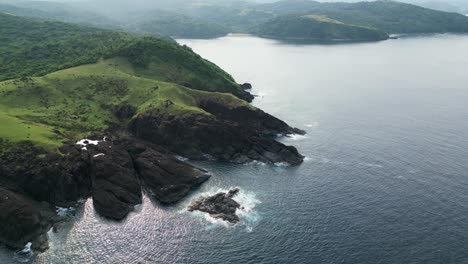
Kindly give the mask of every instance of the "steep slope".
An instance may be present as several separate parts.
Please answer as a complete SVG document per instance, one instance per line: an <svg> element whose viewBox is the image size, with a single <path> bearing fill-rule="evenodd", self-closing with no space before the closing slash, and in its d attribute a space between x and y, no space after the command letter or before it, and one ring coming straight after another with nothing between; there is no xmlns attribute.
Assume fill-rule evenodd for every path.
<svg viewBox="0 0 468 264"><path fill-rule="evenodd" d="M389 36L385 32L374 29L345 24L336 20L330 19L324 16L314 15L301 15L299 16L285 16L277 18L261 25L254 30L252 32L260 36L294 40L319 41L375 41L388 39Z"/></svg>

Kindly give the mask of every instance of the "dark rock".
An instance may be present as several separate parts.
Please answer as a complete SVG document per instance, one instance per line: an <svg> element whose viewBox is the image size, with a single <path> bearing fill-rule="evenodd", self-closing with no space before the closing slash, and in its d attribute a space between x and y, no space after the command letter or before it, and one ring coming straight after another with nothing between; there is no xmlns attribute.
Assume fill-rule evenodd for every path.
<svg viewBox="0 0 468 264"><path fill-rule="evenodd" d="M251 102L255 99L255 96L254 96L250 93L249 92L242 89L233 93L235 96L241 99L250 103Z"/></svg>
<svg viewBox="0 0 468 264"><path fill-rule="evenodd" d="M128 104L122 104L124 105L119 105L114 107L113 112L116 117L120 120L124 120L128 119L132 117L136 114L137 110L136 107L133 106Z"/></svg>
<svg viewBox="0 0 468 264"><path fill-rule="evenodd" d="M101 142L96 146L89 146L87 150L91 153L93 161L92 169L94 181L92 194L94 207L97 212L101 215L116 220L120 220L127 216L134 206L142 201L141 189L133 163L132 159L125 146L119 145L110 141Z"/></svg>
<svg viewBox="0 0 468 264"><path fill-rule="evenodd" d="M201 100L198 106L204 110L223 120L233 121L243 126L262 134L266 136L273 136L291 134L299 134L304 135L305 131L295 128L290 127L287 123L259 109L247 106L243 106L231 108L227 107L223 104L217 101L211 100Z"/></svg>
<svg viewBox="0 0 468 264"><path fill-rule="evenodd" d="M176 115L157 109L151 109L146 112L135 117L129 125L129 130L138 137L166 147L176 153L195 159L204 159L207 154L221 161L243 163L255 160L268 163L285 162L292 165L298 165L303 161L303 157L294 147L286 146L278 142L273 138L278 134L301 133L304 132L290 127L284 122L250 106L237 107L232 109L213 102L200 102L200 107L211 114Z"/></svg>
<svg viewBox="0 0 468 264"><path fill-rule="evenodd" d="M204 197L200 197L191 203L187 210L190 211L196 211L196 210L210 214L211 217L224 220L234 224L239 222L240 220L236 213L237 209L241 208L241 205L232 198L240 191L238 188L234 188L227 193L219 193L212 196Z"/></svg>
<svg viewBox="0 0 468 264"><path fill-rule="evenodd" d="M147 149L134 157L135 161L135 167L139 174L153 194L156 199L162 203L168 204L178 202L188 194L193 188L198 186L210 178L210 176L207 171L194 167L177 159L171 155L167 155L150 148Z"/></svg>
<svg viewBox="0 0 468 264"><path fill-rule="evenodd" d="M61 149L62 155L47 152L28 143L16 145L18 146L3 154L0 158L0 185L16 191L27 194L36 200L43 201L62 206L67 206L75 203L78 199L89 195L91 188L91 179L89 175L90 158L87 152L82 152L80 148L73 146L68 146Z"/></svg>
<svg viewBox="0 0 468 264"><path fill-rule="evenodd" d="M16 249L21 249L29 242L33 242L33 247L40 250L44 250L48 248L46 232L51 228L52 224L53 211L45 204L41 204L25 196L0 187L0 242Z"/></svg>
<svg viewBox="0 0 468 264"><path fill-rule="evenodd" d="M245 84L241 84L241 88L244 90L248 90L252 89L252 85L249 83L243 83Z"/></svg>

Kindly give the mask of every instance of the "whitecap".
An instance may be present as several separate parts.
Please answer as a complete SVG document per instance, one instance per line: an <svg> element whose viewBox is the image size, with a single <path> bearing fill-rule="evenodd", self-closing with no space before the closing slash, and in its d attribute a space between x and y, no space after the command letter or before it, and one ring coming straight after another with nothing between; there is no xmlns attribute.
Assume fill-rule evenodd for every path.
<svg viewBox="0 0 468 264"><path fill-rule="evenodd" d="M373 168L383 168L383 166L378 164L368 163L359 163L359 165Z"/></svg>
<svg viewBox="0 0 468 264"><path fill-rule="evenodd" d="M280 167L288 167L291 165L287 162L277 162L273 164L275 165L273 166Z"/></svg>
<svg viewBox="0 0 468 264"><path fill-rule="evenodd" d="M104 153L100 153L93 156L95 158L102 156L106 156L105 155Z"/></svg>
<svg viewBox="0 0 468 264"><path fill-rule="evenodd" d="M56 210L56 212L59 217L68 218L74 217L76 213L76 209L72 207L65 208L61 207L57 207Z"/></svg>
<svg viewBox="0 0 468 264"><path fill-rule="evenodd" d="M20 262L21 263L25 263L29 262L33 254L32 247L32 243L30 242L28 242L24 247L23 249L15 253L14 257L16 261Z"/></svg>
<svg viewBox="0 0 468 264"><path fill-rule="evenodd" d="M307 139L308 137L306 135L296 134L289 134L284 136L280 135L279 135L282 140L289 141L302 141Z"/></svg>
<svg viewBox="0 0 468 264"><path fill-rule="evenodd" d="M264 162L263 162L256 160L254 160L250 162L243 164L246 166L265 166L268 165Z"/></svg>
<svg viewBox="0 0 468 264"><path fill-rule="evenodd" d="M177 155L174 157L180 161L185 162L189 160L188 158L178 155Z"/></svg>
<svg viewBox="0 0 468 264"><path fill-rule="evenodd" d="M318 127L319 126L319 122L313 121L315 122L308 123L310 124L305 124L305 127L312 128Z"/></svg>

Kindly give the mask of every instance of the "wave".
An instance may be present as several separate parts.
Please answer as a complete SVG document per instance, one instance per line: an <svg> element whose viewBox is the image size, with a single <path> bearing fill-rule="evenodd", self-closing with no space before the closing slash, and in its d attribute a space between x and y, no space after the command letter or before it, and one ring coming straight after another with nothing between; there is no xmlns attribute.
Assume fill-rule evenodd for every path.
<svg viewBox="0 0 468 264"><path fill-rule="evenodd" d="M226 221L220 219L216 219L212 217L208 214L203 212L198 211L190 212L190 214L207 222L211 224L205 227L207 230L218 227L231 228L244 228L246 232L252 232L256 226L257 226L261 219L260 215L256 208L262 201L258 200L255 193L247 191L241 190L233 199L241 205L241 209L237 209L236 214L240 217L240 222L236 224L232 224ZM230 189L213 188L208 191L201 193L200 196L211 196L221 192L227 193ZM188 212L186 209L188 204L182 208L182 213Z"/></svg>
<svg viewBox="0 0 468 264"><path fill-rule="evenodd" d="M33 255L32 247L32 243L30 242L28 242L24 247L23 249L15 253L14 258L17 262L24 263L29 263Z"/></svg>
<svg viewBox="0 0 468 264"><path fill-rule="evenodd" d="M312 128L318 127L319 126L319 122L313 121L315 122L308 123L310 124L305 124L305 127Z"/></svg>
<svg viewBox="0 0 468 264"><path fill-rule="evenodd" d="M302 141L307 139L308 137L306 135L294 134L289 134L280 138L284 140L285 141Z"/></svg>
<svg viewBox="0 0 468 264"><path fill-rule="evenodd" d="M385 167L382 164L358 162L360 163L353 162L351 162L332 160L328 159L328 158L316 156L309 156L304 159L305 162L314 162L324 164L328 164L328 163L332 164L341 165L352 166L356 166L374 168L381 169Z"/></svg>

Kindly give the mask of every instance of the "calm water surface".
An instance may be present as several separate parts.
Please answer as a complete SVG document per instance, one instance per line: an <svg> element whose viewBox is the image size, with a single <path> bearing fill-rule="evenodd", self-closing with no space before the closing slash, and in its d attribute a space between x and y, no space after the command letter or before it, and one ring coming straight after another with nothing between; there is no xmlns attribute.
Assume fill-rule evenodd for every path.
<svg viewBox="0 0 468 264"><path fill-rule="evenodd" d="M44 254L35 254L29 262L42 263L372 263L468 263L468 36L442 35L406 38L366 44L316 45L295 45L248 36L233 36L211 40L179 40L232 74L238 82L251 82L258 97L253 104L309 132L305 137L297 136L281 140L297 147L308 158L302 166L290 168L254 164L239 166L225 164L199 163L214 174L213 178L186 200L174 207L163 207L148 199L122 223L111 222L96 216L89 200L79 210L76 220L62 227L59 233L50 235L51 249ZM239 185L243 192L238 199L247 207L241 213L242 223L235 227L212 221L200 214L187 213L184 209L192 197ZM13 263L18 260L10 250L0 249L0 263Z"/></svg>

